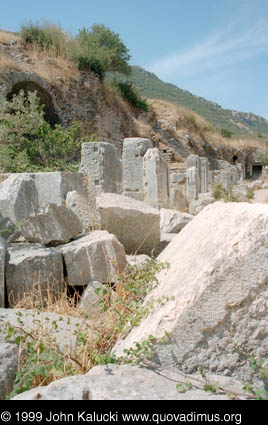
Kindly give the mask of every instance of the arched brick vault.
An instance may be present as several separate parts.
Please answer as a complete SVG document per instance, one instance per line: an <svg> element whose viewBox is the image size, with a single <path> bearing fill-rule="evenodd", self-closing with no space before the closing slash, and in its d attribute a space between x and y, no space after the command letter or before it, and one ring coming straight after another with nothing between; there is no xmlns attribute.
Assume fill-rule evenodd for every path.
<svg viewBox="0 0 268 425"><path fill-rule="evenodd" d="M57 124L61 124L60 111L57 105L53 91L49 85L35 73L32 73L20 71L14 71L7 74L2 74L2 83L0 89L0 93L4 95L8 100L12 99L13 95L17 95L22 89L26 95L30 91L36 91L38 96L40 100L40 103L44 105L44 110L45 114L44 117L50 124L53 128Z"/></svg>

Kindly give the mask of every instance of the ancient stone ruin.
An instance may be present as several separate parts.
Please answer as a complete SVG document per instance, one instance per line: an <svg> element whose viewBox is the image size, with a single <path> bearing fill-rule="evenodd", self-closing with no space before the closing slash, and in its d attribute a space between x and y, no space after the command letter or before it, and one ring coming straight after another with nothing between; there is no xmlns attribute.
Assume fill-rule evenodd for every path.
<svg viewBox="0 0 268 425"><path fill-rule="evenodd" d="M45 296L47 288L55 298L64 285L77 288L82 295L81 308L88 312L98 300L95 290L112 281L115 273L122 272L133 260L132 254L143 254L142 262L147 256L170 262L171 268L167 274L160 272L158 276L159 285L153 294L158 300L167 293L173 300L159 305L147 319L130 333L125 340L119 340L114 349L115 355L121 355L124 348L136 341L141 341L151 333L161 338L166 328L170 338L164 348L157 344L155 362L168 367L180 366L186 373L195 373L200 362L211 375L216 372L240 380L253 378L244 368L242 348L261 356L266 355L268 342L266 306L267 278L267 225L268 209L266 205L241 203L233 204L215 203L212 192L215 182L220 182L226 189L231 188L241 195L245 195L246 186L243 182L244 172L241 164L218 160L216 169L212 169L207 158L192 154L187 157L185 173L171 171L163 155L148 138L125 138L122 152L115 146L107 142L89 142L82 145L80 170L76 173L64 172L9 174L0 174L0 305L4 320L16 320L7 308L15 305L25 293L41 292ZM17 353L9 343L3 356L12 358L15 365ZM5 390L0 379L0 393ZM232 349L238 347L237 353Z"/></svg>
<svg viewBox="0 0 268 425"><path fill-rule="evenodd" d="M242 191L244 190L241 164L231 164L222 160L220 170L210 170L207 158L194 155L188 156L186 173L169 172L168 164L160 151L153 147L151 140L140 138L126 138L124 142L122 155L114 145L106 142L89 142L82 145L80 172L76 173L64 172L9 174L1 174L0 194L1 262L1 306L5 307L5 298L17 300L20 293L39 283L44 287L51 278L56 287L62 282L64 269L69 284L85 286L92 281L106 282L113 268L107 264L107 275L91 273L95 266L78 259L89 248L101 253L102 247L110 253L108 261L118 261L121 271L125 265L124 254L142 253L157 256L172 239L172 234L179 232L190 219L182 218L188 204L190 214L195 215L210 203L215 201L211 194L214 182L221 182L225 188L233 186ZM101 229L94 240L85 235L94 229ZM110 243L110 237L105 231L109 232L119 239ZM25 283L21 280L17 289L18 276L23 274ZM8 254L5 269L3 263L6 250ZM94 254L95 261L100 264L100 258ZM136 230L132 232L131 222ZM72 260L71 252L76 253ZM176 227L175 223L184 223ZM9 243L8 247L3 238ZM120 242L123 246L119 250Z"/></svg>

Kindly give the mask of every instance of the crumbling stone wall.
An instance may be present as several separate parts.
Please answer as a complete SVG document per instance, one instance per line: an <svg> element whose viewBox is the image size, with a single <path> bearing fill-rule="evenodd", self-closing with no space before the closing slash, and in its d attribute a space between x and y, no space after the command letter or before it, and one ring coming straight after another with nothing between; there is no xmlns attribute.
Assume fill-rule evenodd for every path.
<svg viewBox="0 0 268 425"><path fill-rule="evenodd" d="M36 90L42 104L45 104L45 118L51 125L60 124L69 127L73 122L78 121L82 122L86 134L96 134L104 141L111 143L121 150L123 146L123 139L137 132L133 118L130 113L125 110L122 105L118 102L116 106L111 103L110 106L106 97L104 88L95 74L80 72L78 78L66 81L59 76L53 85L35 73L22 70L12 70L1 74L0 94L10 98L21 90L25 92Z"/></svg>

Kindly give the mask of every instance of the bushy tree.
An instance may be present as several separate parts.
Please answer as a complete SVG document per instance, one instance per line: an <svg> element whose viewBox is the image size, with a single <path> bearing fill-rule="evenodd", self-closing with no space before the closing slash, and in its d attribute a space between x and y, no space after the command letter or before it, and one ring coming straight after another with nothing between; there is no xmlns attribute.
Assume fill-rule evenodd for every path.
<svg viewBox="0 0 268 425"><path fill-rule="evenodd" d="M75 47L73 50L73 56L80 68L88 68L94 71L94 66L98 74L101 68L101 76L108 71L117 71L126 75L129 75L131 71L131 67L126 63L130 60L129 49L124 44L120 38L119 34L113 32L108 28L103 25L94 24L90 30L85 28L81 29L75 39Z"/></svg>
<svg viewBox="0 0 268 425"><path fill-rule="evenodd" d="M65 128L57 124L53 130L45 120L43 109L35 92L29 92L26 100L22 90L18 95L13 97L12 101L8 102L3 96L0 96L0 170L7 172L17 172L49 170L67 170L74 171L79 165L79 160L81 144L80 136L81 134L81 128L79 124L75 124L70 128Z"/></svg>

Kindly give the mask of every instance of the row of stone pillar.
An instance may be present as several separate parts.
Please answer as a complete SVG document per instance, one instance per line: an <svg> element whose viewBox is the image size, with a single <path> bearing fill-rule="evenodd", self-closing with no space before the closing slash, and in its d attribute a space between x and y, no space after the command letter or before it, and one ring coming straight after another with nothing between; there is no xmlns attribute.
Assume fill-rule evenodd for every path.
<svg viewBox="0 0 268 425"><path fill-rule="evenodd" d="M169 171L167 162L158 149L153 147L151 140L143 138L128 138L124 140L122 160L119 150L113 145L106 142L95 142L83 143L82 147L80 172L87 173L94 189L96 195L102 192L118 193L142 201L155 208L169 207L170 198L169 187Z"/></svg>
<svg viewBox="0 0 268 425"><path fill-rule="evenodd" d="M242 165L239 163L232 165L226 161L222 161L221 164L222 170L215 170L209 171L209 165L207 157L200 157L197 155L190 155L187 159L187 180L186 189L187 197L189 201L193 200L197 200L199 193L205 193L213 190L214 184L218 182L222 183L223 187L227 189L234 185L241 183L243 179L243 174Z"/></svg>

